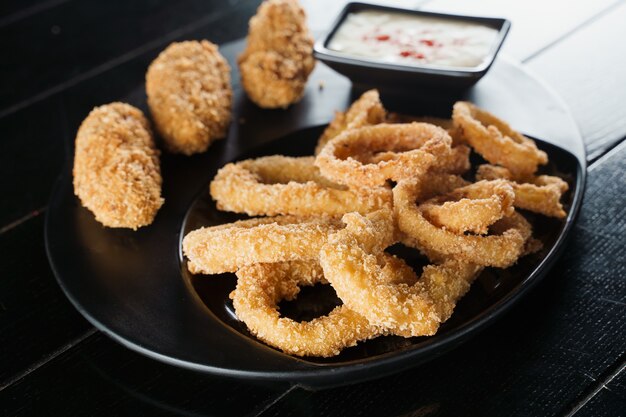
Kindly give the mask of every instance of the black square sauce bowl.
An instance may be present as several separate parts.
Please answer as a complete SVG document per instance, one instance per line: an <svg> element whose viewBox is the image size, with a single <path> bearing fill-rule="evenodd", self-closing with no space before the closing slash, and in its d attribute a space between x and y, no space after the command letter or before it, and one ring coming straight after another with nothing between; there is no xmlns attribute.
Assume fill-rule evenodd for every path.
<svg viewBox="0 0 626 417"><path fill-rule="evenodd" d="M339 73L348 77L356 89L378 88L388 92L412 93L422 91L429 88L462 91L472 86L486 74L494 61L508 33L511 23L507 19L482 17L453 15L390 7L381 5L353 2L347 4L336 19L330 31L316 42L314 50L315 57ZM376 11L387 13L430 18L452 23L456 22L483 26L497 30L489 49L482 62L472 67L426 64L422 64L418 61L406 63L392 63L360 55L337 51L329 48L330 43L349 16L364 11Z"/></svg>

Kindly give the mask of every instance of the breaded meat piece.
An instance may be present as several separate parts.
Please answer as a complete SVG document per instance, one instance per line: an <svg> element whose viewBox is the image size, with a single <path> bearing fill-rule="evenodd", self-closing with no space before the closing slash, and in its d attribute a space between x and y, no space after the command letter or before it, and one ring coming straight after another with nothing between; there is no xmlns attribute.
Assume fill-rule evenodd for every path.
<svg viewBox="0 0 626 417"><path fill-rule="evenodd" d="M164 201L161 195L162 180L159 163L159 152L155 145L148 121L140 110L128 104L117 102L94 108L82 123L78 131L75 142L75 155L73 171L74 191L84 206L94 213L96 220L108 227L136 229L151 223Z"/></svg>
<svg viewBox="0 0 626 417"><path fill-rule="evenodd" d="M206 40L172 43L151 63L146 75L146 88L150 110L157 129L164 140L166 146L170 151L187 155L204 152L213 141L225 137L231 118L232 94L230 68L227 62L219 52L216 45Z"/></svg>
<svg viewBox="0 0 626 417"><path fill-rule="evenodd" d="M285 108L301 99L304 93L307 80L315 65L313 54L313 39L306 24L305 12L296 0L265 0L258 9L257 13L250 21L246 48L238 59L243 87L250 99L259 106L265 108Z"/></svg>

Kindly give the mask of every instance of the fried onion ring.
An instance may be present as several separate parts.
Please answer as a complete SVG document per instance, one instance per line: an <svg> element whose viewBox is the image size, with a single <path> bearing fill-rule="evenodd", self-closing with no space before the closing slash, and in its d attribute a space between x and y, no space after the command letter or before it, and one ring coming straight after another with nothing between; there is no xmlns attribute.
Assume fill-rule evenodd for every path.
<svg viewBox="0 0 626 417"><path fill-rule="evenodd" d="M559 218L563 218L567 215L560 201L563 193L567 191L569 187L567 183L559 177L546 175L539 175L527 179L527 182L522 182L510 181L515 194L514 206L519 208L538 213L551 217ZM476 174L476 179L492 179L496 178L511 179L512 175L506 168L489 165L480 165Z"/></svg>
<svg viewBox="0 0 626 417"><path fill-rule="evenodd" d="M336 112L334 120L328 126L323 133L319 140L315 150L315 155L319 154L322 148L332 139L347 130L381 123L385 120L386 112L381 103L378 90L374 89L363 93L359 99L353 103L346 112Z"/></svg>
<svg viewBox="0 0 626 417"><path fill-rule="evenodd" d="M300 356L316 356L329 357L339 354L343 348L356 345L358 341L374 338L382 333L378 328L370 324L366 318L344 305L337 307L326 316L319 317L307 322L300 322L281 316L277 308L278 301L285 299L290 300L295 299L300 290L300 286L317 284L325 281L322 269L317 262L294 261L281 263L251 265L237 270L237 287L231 294L237 317L246 324L251 333L268 344L278 348L287 353Z"/></svg>
<svg viewBox="0 0 626 417"><path fill-rule="evenodd" d="M316 259L321 248L330 233L341 227L341 223L331 218L300 218L293 216L279 216L275 217L245 220L218 226L201 228L188 233L183 240L183 253L188 259L188 268L191 273L217 274L227 272L234 272L241 267L257 263Z"/></svg>
<svg viewBox="0 0 626 417"><path fill-rule="evenodd" d="M456 233L470 232L477 234L486 234L490 225L503 217L513 214L513 203L515 196L513 188L507 180L494 180L492 181L481 181L454 190L446 194L435 197L420 204L420 209L428 220L436 226L441 227Z"/></svg>
<svg viewBox="0 0 626 417"><path fill-rule="evenodd" d="M366 213L391 205L392 196L389 187L377 187L366 192L348 189L344 186L335 184L320 175L319 170L313 163L315 157L290 157L275 155L228 164L219 170L210 186L211 196L216 200L218 209L252 215L296 215L301 216L324 215L338 215L354 211Z"/></svg>
<svg viewBox="0 0 626 417"><path fill-rule="evenodd" d="M466 173L471 167L469 156L472 149L464 145L459 145L451 148L449 153L445 154L438 158L436 160L430 169L431 172L442 173L447 173L460 175ZM381 152L373 156L370 163L378 163L378 162L391 160L396 156L396 152Z"/></svg>
<svg viewBox="0 0 626 417"><path fill-rule="evenodd" d="M381 242L391 240L393 233L393 221L389 212L386 219L383 212L375 212L366 218L356 213L345 214L346 228L332 235L320 253L320 262L324 270L324 274L346 306L363 315L373 324L381 327L385 332L407 337L435 334L440 324L449 318L457 302L468 290L473 280L482 268L472 264L455 261L448 261L439 266L430 265L425 268L420 278L401 260L381 251ZM392 282L392 277L399 274L412 276L401 283Z"/></svg>
<svg viewBox="0 0 626 417"><path fill-rule="evenodd" d="M492 227L501 233L482 236L478 235L467 235L459 234L440 228L428 221L421 209L416 205L416 201L423 201L421 187L425 180L407 180L399 183L393 190L395 211L399 229L413 240L418 248L423 249L427 254L451 255L463 260L480 265L505 268L515 263L524 250L524 244L533 231L530 225L520 214L515 213L496 222Z"/></svg>
<svg viewBox="0 0 626 417"><path fill-rule="evenodd" d="M468 102L456 102L453 108L453 118L455 125L462 129L464 139L482 156L491 163L501 165L509 169L515 177L521 177L531 175L537 170L538 165L545 165L548 160L546 153L538 149L534 141L513 130L510 125L488 112L479 108Z"/></svg>
<svg viewBox="0 0 626 417"><path fill-rule="evenodd" d="M451 140L446 131L433 125L421 123L402 124L379 124L346 131L327 143L315 160L315 164L324 176L340 183L360 188L385 185L387 180L399 181L403 179L421 176L435 163L437 159L450 153ZM385 153L385 158L381 161L377 161L377 153Z"/></svg>
<svg viewBox="0 0 626 417"><path fill-rule="evenodd" d="M451 137L453 146L463 143L462 132L454 123L452 119L429 116L414 116L401 114L392 112L388 114L387 118L385 120L386 123L407 123L416 122L432 124L446 130Z"/></svg>

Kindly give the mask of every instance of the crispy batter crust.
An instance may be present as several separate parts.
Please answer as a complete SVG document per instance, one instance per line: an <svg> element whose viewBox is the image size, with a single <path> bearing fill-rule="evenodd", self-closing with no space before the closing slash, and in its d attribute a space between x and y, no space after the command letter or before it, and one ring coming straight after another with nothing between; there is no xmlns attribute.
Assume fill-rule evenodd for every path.
<svg viewBox="0 0 626 417"><path fill-rule="evenodd" d="M230 83L230 68L227 62L219 52L217 45L205 40L174 43L169 46L151 63L146 75L146 89L149 107L158 131L163 138L168 149L173 152L189 155L206 151L209 145L215 140L225 137L231 119L232 91Z"/></svg>
<svg viewBox="0 0 626 417"><path fill-rule="evenodd" d="M354 213L344 215L347 227L331 236L320 252L320 261L326 277L346 306L364 316L373 324L381 327L385 332L407 337L435 334L440 324L449 318L457 302L468 290L473 280L482 268L478 266L457 261L448 261L441 265L430 265L425 268L420 278L400 259L382 252L385 243L392 241L394 232L392 213L383 211L370 214L367 218ZM409 275L401 282L394 282L394 277Z"/></svg>
<svg viewBox="0 0 626 417"><path fill-rule="evenodd" d="M155 146L148 122L141 111L127 104L117 102L95 108L82 123L78 131L75 142L75 154L73 172L74 191L84 206L94 213L96 220L108 227L136 229L151 223L164 201L161 197L161 186L162 182L159 163L159 152Z"/></svg>
<svg viewBox="0 0 626 417"><path fill-rule="evenodd" d="M394 208L400 231L409 236L412 245L424 251L429 257L434 256L446 255L480 265L504 268L508 267L515 263L524 250L525 243L531 235L532 229L529 223L519 214L515 212L510 217L504 217L493 225L489 235L467 235L455 233L436 226L427 220L423 212L414 202L423 201L420 183L429 181L428 180L408 180L400 182L393 190L394 198Z"/></svg>
<svg viewBox="0 0 626 417"><path fill-rule="evenodd" d="M238 59L242 85L248 96L254 103L264 108L285 108L301 99L309 76L315 65L313 54L313 39L306 24L305 12L296 0L266 0L259 6L257 13L250 21L246 48Z"/></svg>
<svg viewBox="0 0 626 417"><path fill-rule="evenodd" d="M546 153L537 149L535 142L512 129L508 124L487 111L483 110L468 102L456 102L453 108L453 120L455 124L462 132L463 138L481 155L489 162L506 167L516 177L528 176L534 174L538 166L546 164L548 160Z"/></svg>
<svg viewBox="0 0 626 417"><path fill-rule="evenodd" d="M318 356L327 357L339 354L343 348L356 345L358 341L374 338L382 333L377 328L372 326L366 318L343 305L337 307L327 315L305 322L300 322L281 316L277 308L277 303L283 299L295 299L300 290L300 286L314 285L325 281L322 270L317 261L295 261L286 263L257 264L242 268L237 273L237 286L231 295L238 318L243 321L254 335L265 342L290 354L301 356Z"/></svg>
<svg viewBox="0 0 626 417"><path fill-rule="evenodd" d="M276 155L227 164L219 170L210 187L212 197L216 200L218 209L255 215L270 215L289 214L302 216L321 215L339 215L353 211L365 213L391 205L392 196L389 187L378 187L367 192L351 190L333 183L320 175L319 169L313 165L314 157L290 157Z"/></svg>
<svg viewBox="0 0 626 417"><path fill-rule="evenodd" d="M498 220L513 213L513 202L515 198L513 187L506 180L494 180L490 181L480 181L454 190L428 200L420 204L420 208L427 219L436 226L441 227L456 233L470 232L477 234L487 234L489 227Z"/></svg>
<svg viewBox="0 0 626 417"><path fill-rule="evenodd" d="M326 144L316 159L315 165L319 167L322 175L340 183L360 188L385 185L388 180L398 181L403 179L421 176L435 163L438 157L449 154L451 140L446 131L433 125L422 123L412 123L408 124L382 124L347 130ZM383 160L376 156L383 152Z"/></svg>
<svg viewBox="0 0 626 417"><path fill-rule="evenodd" d="M326 241L328 234L338 229L342 225L334 219L321 217L309 219L292 216L278 216L240 221L225 225L197 229L187 234L183 240L183 251L188 260L188 268L191 273L217 274L227 272L235 272L239 268L257 263L279 262L295 260L309 260L316 259L320 248Z"/></svg>
<svg viewBox="0 0 626 417"><path fill-rule="evenodd" d="M451 137L453 146L456 146L463 143L462 131L455 125L452 119L443 118L431 116L414 116L396 113L388 113L385 123L407 123L416 122L432 124L446 130Z"/></svg>
<svg viewBox="0 0 626 417"><path fill-rule="evenodd" d="M510 180L509 182L513 188L515 195L514 206L520 208L542 214L546 216L558 218L563 218L567 215L560 201L563 193L567 191L569 187L567 183L560 178L554 176L542 175L529 177L523 182L512 181L513 176L510 171L503 167L499 167L491 165L480 165L476 174L476 179L495 179L500 178Z"/></svg>
<svg viewBox="0 0 626 417"><path fill-rule="evenodd" d="M323 133L319 140L315 150L316 156L330 140L347 130L381 123L385 120L386 112L381 102L378 90L373 89L363 93L359 99L353 103L346 112L336 112L334 120L328 126Z"/></svg>

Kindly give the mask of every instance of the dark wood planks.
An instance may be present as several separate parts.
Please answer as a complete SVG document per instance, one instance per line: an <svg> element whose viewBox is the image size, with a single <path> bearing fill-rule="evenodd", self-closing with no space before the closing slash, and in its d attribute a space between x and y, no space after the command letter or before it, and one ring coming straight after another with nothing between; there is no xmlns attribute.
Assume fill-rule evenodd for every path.
<svg viewBox="0 0 626 417"><path fill-rule="evenodd" d="M18 22L22 20L58 6L72 0L5 0L0 3L0 27Z"/></svg>
<svg viewBox="0 0 626 417"><path fill-rule="evenodd" d="M590 390L589 394L573 407L571 411L565 415L568 417L572 416L581 417L587 416L592 417L609 417L619 415L620 411L626 415L626 353L624 353L622 360L615 369L609 370L606 376L595 381Z"/></svg>
<svg viewBox="0 0 626 417"><path fill-rule="evenodd" d="M100 67L110 66L112 61L123 60L149 50L152 43L165 43L159 39L177 37L179 31L195 24L201 24L206 19L239 6L246 0L235 0L228 3L199 0L186 0L174 2L163 0L136 2L104 2L95 0L64 3L27 18L0 28L0 48L6 56L12 57L0 64L3 74L3 82L0 86L0 114L12 111L41 95L57 89L73 79Z"/></svg>
<svg viewBox="0 0 626 417"><path fill-rule="evenodd" d="M0 240L0 316L0 387L4 385L16 375L23 372L35 363L44 360L51 354L84 333L91 327L86 321L70 304L62 292L53 275L46 258L43 235L43 214L39 214L24 224L4 234Z"/></svg>
<svg viewBox="0 0 626 417"><path fill-rule="evenodd" d="M189 416L214 415L242 416L256 414L288 389L284 384L254 383L210 376L162 364L132 352L101 334L97 333L72 350L67 352L11 386L0 392L0 414L8 416L41 416L45 415L64 416L86 415L93 416L142 416L185 415Z"/></svg>
<svg viewBox="0 0 626 417"><path fill-rule="evenodd" d="M593 387L607 369L621 363L626 339L626 323L624 319L626 294L626 265L623 261L623 254L626 249L622 234L626 227L626 197L622 191L626 170L626 146L623 146L590 173L585 204L566 252L543 283L495 325L468 343L432 362L398 375L349 387L316 392L299 389L293 391L265 412L262 416L332 416L422 415L435 416L464 415L502 416L558 415L569 410L587 394L586 387ZM616 404L605 404L615 416L625 409L613 408Z"/></svg>
<svg viewBox="0 0 626 417"><path fill-rule="evenodd" d="M150 47L140 55L113 67L96 76L84 80L25 108L0 119L0 188L3 194L3 203L0 207L0 230L5 226L44 206L49 198L52 186L63 165L65 158L64 148L70 147L80 122L94 106L112 101L125 99L136 105L142 105L144 97L127 97L130 92L143 84L146 69L150 62L171 40L166 39ZM245 36L247 29L247 21L257 8L259 0L247 0L213 15L204 25L179 35L180 39L207 38L220 43Z"/></svg>
<svg viewBox="0 0 626 417"><path fill-rule="evenodd" d="M529 68L537 73L549 83L563 98L570 107L580 127L587 146L588 158L593 161L626 136L626 108L624 104L626 97L626 55L622 41L626 36L626 3L622 3L619 7L563 40L556 47L548 49L528 62Z"/></svg>

